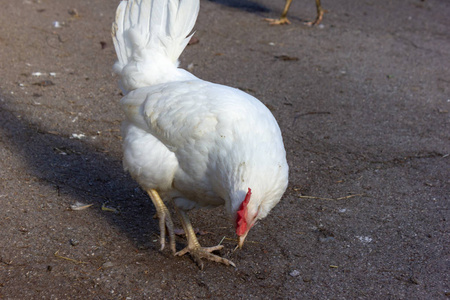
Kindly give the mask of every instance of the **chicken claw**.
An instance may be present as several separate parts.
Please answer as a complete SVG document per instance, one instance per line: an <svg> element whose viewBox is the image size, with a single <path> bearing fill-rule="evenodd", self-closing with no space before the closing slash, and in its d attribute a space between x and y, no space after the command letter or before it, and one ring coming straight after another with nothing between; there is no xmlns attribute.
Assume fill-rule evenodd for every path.
<svg viewBox="0 0 450 300"><path fill-rule="evenodd" d="M278 19L267 18L263 19L268 22L269 22L270 25L280 25L291 24L291 22L286 18L288 17L282 17Z"/></svg>
<svg viewBox="0 0 450 300"><path fill-rule="evenodd" d="M222 249L224 245L220 245L212 247L201 247L200 245L192 247L188 246L183 249L175 254L177 256L181 256L187 253L189 253L193 259L197 264L202 271L204 266L202 258L217 262L236 267L232 261L211 253L211 252Z"/></svg>
<svg viewBox="0 0 450 300"><path fill-rule="evenodd" d="M288 24L292 23L287 19L287 13L292 2L292 0L287 0L281 16L279 19L274 19L266 18L265 21L268 21L270 25L281 25Z"/></svg>
<svg viewBox="0 0 450 300"><path fill-rule="evenodd" d="M188 241L188 246L174 255L181 256L187 253L189 253L193 259L197 264L202 271L203 269L203 265L202 258L217 262L236 267L232 261L211 253L211 252L222 249L224 245L219 245L211 247L201 247L198 241L192 226L186 212L176 208L182 222L183 227Z"/></svg>
<svg viewBox="0 0 450 300"><path fill-rule="evenodd" d="M317 14L316 19L313 21L306 22L304 23L308 26L313 26L318 25L322 22L323 16L325 12L323 8L321 6L320 0L316 0L316 4Z"/></svg>
<svg viewBox="0 0 450 300"><path fill-rule="evenodd" d="M170 249L174 255L176 251L175 244L174 225L169 212L167 208L162 200L156 190L151 189L148 193L157 211L157 215L159 220L160 234L161 252L165 247L166 227L169 235Z"/></svg>
<svg viewBox="0 0 450 300"><path fill-rule="evenodd" d="M287 18L287 14L290 6L292 2L292 0L286 0L286 3L281 16L279 19L274 19L266 18L265 21L268 21L270 25L279 25L290 24L290 22ZM320 24L323 18L324 12L325 12L321 5L321 1L319 0L315 0L316 4L316 9L317 13L315 21L311 21L305 22L305 25L309 26L313 26L318 25Z"/></svg>

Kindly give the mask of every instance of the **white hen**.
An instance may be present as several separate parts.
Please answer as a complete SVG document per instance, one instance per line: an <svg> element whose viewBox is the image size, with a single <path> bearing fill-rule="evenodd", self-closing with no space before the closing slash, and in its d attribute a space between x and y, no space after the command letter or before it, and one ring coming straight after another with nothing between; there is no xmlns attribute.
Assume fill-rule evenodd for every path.
<svg viewBox="0 0 450 300"><path fill-rule="evenodd" d="M224 205L235 225L241 247L248 232L257 220L264 218L279 201L288 184L288 167L280 129L271 112L257 99L237 89L215 84L201 80L188 72L178 68L178 58L190 39L188 35L194 26L199 8L199 0L130 0L119 3L112 31L113 39L118 59L113 69L121 76L120 85L125 95L120 102L126 116L122 126L124 158L124 167L150 196L157 210L161 234L161 250L165 245L166 227L168 232L171 250L175 253L175 242L171 217L160 196L166 201L173 200L187 236L188 246L175 254L182 255L189 252L195 261L203 268L202 257L234 266L231 261L210 253L223 247L201 248L186 213L195 208Z"/></svg>

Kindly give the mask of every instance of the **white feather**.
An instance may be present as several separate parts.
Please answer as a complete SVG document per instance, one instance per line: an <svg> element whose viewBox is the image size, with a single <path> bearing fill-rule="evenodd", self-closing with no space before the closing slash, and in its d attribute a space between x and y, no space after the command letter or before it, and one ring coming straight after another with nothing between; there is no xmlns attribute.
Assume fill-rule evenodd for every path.
<svg viewBox="0 0 450 300"><path fill-rule="evenodd" d="M189 41L191 32L199 11L199 0L193 0L138 0L131 0L129 1L121 1L117 9L115 21L112 26L112 36L118 58L118 62L114 66L114 71L121 76L121 87L125 94L134 89L169 81L187 79L185 74L177 69L179 57Z"/></svg>

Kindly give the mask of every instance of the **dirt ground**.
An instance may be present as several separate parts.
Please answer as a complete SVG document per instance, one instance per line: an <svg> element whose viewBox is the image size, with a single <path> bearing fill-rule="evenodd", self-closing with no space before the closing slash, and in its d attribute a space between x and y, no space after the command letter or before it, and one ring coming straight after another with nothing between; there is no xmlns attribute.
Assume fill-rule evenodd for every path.
<svg viewBox="0 0 450 300"><path fill-rule="evenodd" d="M273 27L264 22L263 17L278 17L284 4L282 0L202 0L199 18L195 28L199 43L189 46L181 58L181 65L202 79L237 87L257 97L272 110L283 132L290 168L290 185L282 200L269 216L252 229L243 250L232 252L236 243L232 226L221 208L190 213L194 226L201 229L200 242L207 247L221 242L226 246L220 254L236 263L237 269L207 261L202 272L188 256L174 257L167 251L159 252L158 221L153 218L155 211L149 199L122 169L119 126L122 118L118 103L121 97L111 66L116 59L110 36L110 27L118 1L21 0L15 1L0 0L0 73L0 299L178 299L201 298L266 299L446 299L450 298L449 223L450 175L450 2L445 0L360 0L322 1L326 12L322 26L311 28L302 24L315 16L314 0L295 0L289 13L292 25ZM94 205L84 210L69 210L77 202ZM183 248L186 239L177 236L177 249Z"/></svg>

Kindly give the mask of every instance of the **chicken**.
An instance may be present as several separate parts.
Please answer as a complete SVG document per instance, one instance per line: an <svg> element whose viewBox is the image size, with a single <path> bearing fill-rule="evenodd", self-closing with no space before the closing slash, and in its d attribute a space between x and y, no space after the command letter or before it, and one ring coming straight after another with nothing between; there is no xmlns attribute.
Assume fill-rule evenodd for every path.
<svg viewBox="0 0 450 300"><path fill-rule="evenodd" d="M118 59L113 68L120 77L119 83L124 95L120 103L126 118L122 125L124 167L148 194L156 208L159 221L161 250L165 249L167 232L170 250L178 256L188 253L199 266L203 268L202 258L234 266L232 261L212 253L224 246L201 247L186 212L190 210L224 205L235 227L241 248L250 229L258 220L263 219L280 200L288 185L288 168L285 151L279 126L270 111L257 99L237 89L204 81L178 67L178 59L188 42L199 11L199 0L130 0L119 3L112 29L112 36ZM186 248L176 253L175 246L174 225L164 201L172 201L188 239Z"/></svg>
<svg viewBox="0 0 450 300"><path fill-rule="evenodd" d="M290 24L290 22L287 18L287 13L292 2L292 0L286 0L286 3L281 16L279 19L265 19L267 22L268 20L271 25L277 25ZM321 6L321 4L320 0L315 0L316 4L317 14L315 21L310 21L305 23L306 25L311 26L317 25L321 23L323 17L324 11Z"/></svg>

